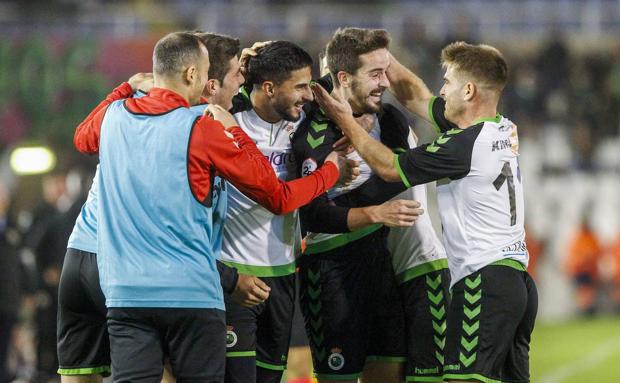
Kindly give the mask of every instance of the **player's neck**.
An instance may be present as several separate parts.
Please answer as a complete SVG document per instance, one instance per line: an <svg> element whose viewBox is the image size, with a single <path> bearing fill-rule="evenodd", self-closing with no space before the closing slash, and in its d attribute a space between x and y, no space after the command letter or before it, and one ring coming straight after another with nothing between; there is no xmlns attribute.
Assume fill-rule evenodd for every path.
<svg viewBox="0 0 620 383"><path fill-rule="evenodd" d="M461 129L465 129L472 126L478 122L478 121L485 120L495 119L497 115L497 106L489 104L482 104L466 109L460 118L455 122Z"/></svg>
<svg viewBox="0 0 620 383"><path fill-rule="evenodd" d="M168 90L173 92L177 94L183 98L186 102L190 103L190 93L189 89L175 81L170 80L163 77L155 77L154 82L154 87Z"/></svg>
<svg viewBox="0 0 620 383"><path fill-rule="evenodd" d="M263 93L255 90L250 93L250 100L253 108L257 115L263 120L269 123L276 123L282 120L281 116L271 107L268 97Z"/></svg>

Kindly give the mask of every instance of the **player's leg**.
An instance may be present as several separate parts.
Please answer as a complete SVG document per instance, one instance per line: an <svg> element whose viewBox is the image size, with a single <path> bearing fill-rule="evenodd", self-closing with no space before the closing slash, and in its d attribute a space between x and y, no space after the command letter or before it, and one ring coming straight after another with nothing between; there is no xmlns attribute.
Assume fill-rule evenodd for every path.
<svg viewBox="0 0 620 383"><path fill-rule="evenodd" d="M187 382L196 383L220 383L224 382L226 332L225 317L225 311L217 309L201 309L190 308L186 309L175 309L161 310L165 318L165 331L164 338L168 348L172 373L176 378L176 382L183 383Z"/></svg>
<svg viewBox="0 0 620 383"><path fill-rule="evenodd" d="M449 301L449 273L447 269L443 269L420 275L404 282L399 285L405 311L406 333L408 354L406 372L406 381L443 382L443 368L446 333L446 320Z"/></svg>
<svg viewBox="0 0 620 383"><path fill-rule="evenodd" d="M265 302L265 308L258 317L257 328L256 383L279 383L286 366L291 335L296 293L296 274L287 275L262 279L271 287L269 299Z"/></svg>
<svg viewBox="0 0 620 383"><path fill-rule="evenodd" d="M110 366L110 349L106 321L105 299L100 287L95 254L68 248L65 258L59 285L59 298L57 340L57 347L59 362L58 372L63 383L82 383L101 382L103 376L109 376L111 371Z"/></svg>
<svg viewBox="0 0 620 383"><path fill-rule="evenodd" d="M225 383L251 383L256 382L256 343L257 317L264 308L265 303L263 303L251 308L247 308L240 305L229 296L225 295L226 313L226 360Z"/></svg>
<svg viewBox="0 0 620 383"><path fill-rule="evenodd" d="M163 312L169 309L133 308L109 308L107 318L108 330L110 338L110 344L113 375L114 382L161 383L163 372L164 346L161 341L162 337L160 329L164 317Z"/></svg>
<svg viewBox="0 0 620 383"><path fill-rule="evenodd" d="M513 382L530 382L529 365L529 354L531 335L533 331L538 307L538 295L535 283L528 273L523 273L523 282L526 287L527 293L527 303L526 310L517 329L512 346L509 352L502 370L502 380Z"/></svg>
<svg viewBox="0 0 620 383"><path fill-rule="evenodd" d="M372 276L369 281L372 287L372 291L370 299L369 315L370 324L365 335L369 340L365 367L361 379L363 383L398 383L403 382L407 351L406 339L404 335L406 332L404 306L397 285L391 262L391 257L383 242L372 243L374 249L372 257L367 257L363 260L368 264L367 268L372 271Z"/></svg>
<svg viewBox="0 0 620 383"><path fill-rule="evenodd" d="M285 374L287 383L311 383L313 376L312 358L308 338L306 334L304 322L299 301L299 294L296 294L295 308L293 318L290 347L288 355L287 368ZM297 289L299 292L299 283L297 283Z"/></svg>
<svg viewBox="0 0 620 383"><path fill-rule="evenodd" d="M319 382L350 382L355 383L361 374L365 363L367 340L365 336L368 324L367 309L369 294L368 278L371 272L361 260L367 255L365 243L355 246L355 242L363 241L359 240L339 248L322 253L302 257L300 264L300 302L312 353L314 369Z"/></svg>
<svg viewBox="0 0 620 383"><path fill-rule="evenodd" d="M458 281L452 288L452 299L448 315L448 324L446 346L446 355L444 367L444 381L482 381L489 380L504 381L503 372L509 353L513 346L518 327L528 311L528 290L524 280L524 268L515 261L502 261L510 265L490 265Z"/></svg>

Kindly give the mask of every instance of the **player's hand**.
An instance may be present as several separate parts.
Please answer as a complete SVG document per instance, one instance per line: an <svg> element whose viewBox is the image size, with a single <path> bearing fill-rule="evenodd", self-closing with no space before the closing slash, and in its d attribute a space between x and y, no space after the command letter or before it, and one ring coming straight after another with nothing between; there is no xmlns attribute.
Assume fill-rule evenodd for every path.
<svg viewBox="0 0 620 383"><path fill-rule="evenodd" d="M214 119L222 123L226 129L228 129L234 126L238 126L237 122L232 115L227 110L220 106L215 104L209 104L205 110L204 115L209 116Z"/></svg>
<svg viewBox="0 0 620 383"><path fill-rule="evenodd" d="M134 92L139 90L143 92L148 93L154 85L154 79L152 73L138 73L129 78L128 82Z"/></svg>
<svg viewBox="0 0 620 383"><path fill-rule="evenodd" d="M325 113L327 117L333 121L342 129L343 125L346 125L347 119L352 119L352 110L350 104L335 90L331 95L318 83L315 82L310 85L314 95L315 99Z"/></svg>
<svg viewBox="0 0 620 383"><path fill-rule="evenodd" d="M324 164L327 162L331 162L337 167L339 172L341 172L341 161L339 160L339 156L337 152L333 151L325 158Z"/></svg>
<svg viewBox="0 0 620 383"><path fill-rule="evenodd" d="M347 186L353 182L360 174L360 165L358 161L341 156L338 156L338 160L340 161L339 168L340 169L339 176L338 184L343 186Z"/></svg>
<svg viewBox="0 0 620 383"><path fill-rule="evenodd" d="M389 227L408 227L413 225L420 215L424 214L424 211L418 201L410 200L399 200L386 201L382 204L374 207L372 214L374 215L374 221Z"/></svg>
<svg viewBox="0 0 620 383"><path fill-rule="evenodd" d="M231 296L238 303L245 307L252 307L264 302L264 301L268 299L271 288L257 277L251 275L239 274L237 285Z"/></svg>
<svg viewBox="0 0 620 383"><path fill-rule="evenodd" d="M247 71L247 67L249 59L257 55L259 50L264 47L272 43L272 41L265 41L261 42L255 42L252 47L243 49L240 55L239 62L242 74L246 77Z"/></svg>

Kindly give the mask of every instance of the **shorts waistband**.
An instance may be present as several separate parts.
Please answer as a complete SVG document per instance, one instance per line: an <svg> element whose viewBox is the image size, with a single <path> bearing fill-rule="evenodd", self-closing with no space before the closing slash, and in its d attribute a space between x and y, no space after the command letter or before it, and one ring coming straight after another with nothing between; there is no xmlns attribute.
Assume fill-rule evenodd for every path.
<svg viewBox="0 0 620 383"><path fill-rule="evenodd" d="M516 260L512 259L503 259L492 263L491 265L506 266L521 271L526 271L526 267L520 262Z"/></svg>

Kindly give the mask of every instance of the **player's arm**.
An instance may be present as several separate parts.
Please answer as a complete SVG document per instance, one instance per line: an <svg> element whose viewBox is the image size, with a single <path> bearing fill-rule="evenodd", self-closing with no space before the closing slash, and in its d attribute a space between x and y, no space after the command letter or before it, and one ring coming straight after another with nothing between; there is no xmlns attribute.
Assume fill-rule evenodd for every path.
<svg viewBox="0 0 620 383"><path fill-rule="evenodd" d="M422 79L421 79L403 65L390 53L390 65L387 70L386 74L390 82L390 91L408 110L422 118L432 123L432 116L429 115L429 104L433 95Z"/></svg>
<svg viewBox="0 0 620 383"><path fill-rule="evenodd" d="M349 104L336 93L333 98L322 88L318 86L313 86L316 101L320 104L327 115L335 121L342 130L351 140L353 146L367 163L380 177L389 182L402 181L408 187L429 182L443 178L455 178L468 174L471 158L471 150L480 128L458 129L450 130L438 138L432 143L408 150L403 154L395 155L386 146L371 138L361 126L352 118Z"/></svg>
<svg viewBox="0 0 620 383"><path fill-rule="evenodd" d="M325 164L316 172L311 177L285 182L278 178L269 163L250 138L240 129L232 116L220 107L211 104L207 110L211 113L224 120L227 128L220 122L206 116L199 119L195 125L190 142L188 161L190 167L207 173L214 169L247 196L275 214L284 214L292 211L306 204L335 184L339 174L336 154L331 154ZM206 180L204 185L195 185L200 195L211 186Z"/></svg>
<svg viewBox="0 0 620 383"><path fill-rule="evenodd" d="M77 150L83 153L92 154L97 153L99 149L99 140L101 125L108 106L115 101L132 97L137 90L148 92L153 84L153 78L151 73L138 73L130 78L128 81L123 83L113 90L86 118L83 122L78 125L74 134L74 144Z"/></svg>

